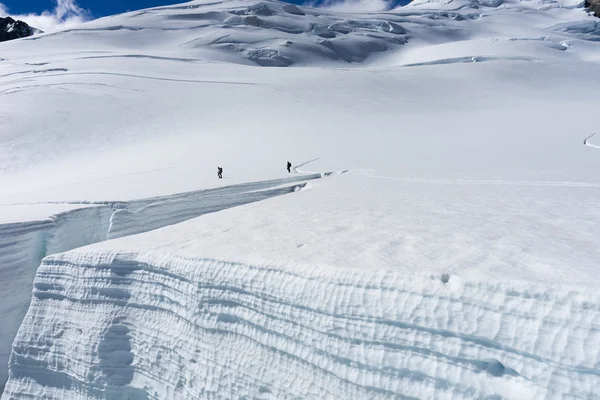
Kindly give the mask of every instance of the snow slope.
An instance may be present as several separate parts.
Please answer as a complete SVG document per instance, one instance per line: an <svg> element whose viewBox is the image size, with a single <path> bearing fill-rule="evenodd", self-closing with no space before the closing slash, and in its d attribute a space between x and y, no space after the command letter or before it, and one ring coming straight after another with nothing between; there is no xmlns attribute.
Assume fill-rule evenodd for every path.
<svg viewBox="0 0 600 400"><path fill-rule="evenodd" d="M481 1L419 2L382 14L345 14L273 2L227 1L215 3L195 2L102 18L71 30L0 44L0 188L1 362L11 361L0 377L9 376L2 398L110 399L253 398L596 398L600 390L599 281L600 159L595 140L600 54L600 24L575 2ZM288 159L298 166L290 179L284 168ZM225 180L214 179L217 165L224 166Z"/></svg>

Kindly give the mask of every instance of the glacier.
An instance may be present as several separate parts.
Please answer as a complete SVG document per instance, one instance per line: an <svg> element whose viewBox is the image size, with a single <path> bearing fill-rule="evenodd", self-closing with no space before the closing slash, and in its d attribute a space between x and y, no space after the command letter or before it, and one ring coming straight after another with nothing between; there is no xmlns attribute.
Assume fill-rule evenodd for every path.
<svg viewBox="0 0 600 400"><path fill-rule="evenodd" d="M293 5L274 1L232 0L215 2L200 1L129 12L0 45L0 398L4 399L538 399L597 399L600 393L599 240L600 156L596 122L600 58L599 23L577 0L419 1L381 13ZM216 166L224 166L224 180L216 179ZM290 175L284 167L289 159L296 166Z"/></svg>

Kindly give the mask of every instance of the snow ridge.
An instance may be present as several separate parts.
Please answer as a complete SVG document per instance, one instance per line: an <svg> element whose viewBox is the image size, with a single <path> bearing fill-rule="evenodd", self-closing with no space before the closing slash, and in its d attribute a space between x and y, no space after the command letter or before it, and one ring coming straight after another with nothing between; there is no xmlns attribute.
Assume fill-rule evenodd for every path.
<svg viewBox="0 0 600 400"><path fill-rule="evenodd" d="M493 395L514 398L591 398L600 391L599 353L589 350L600 348L600 297L596 292L555 287L462 281L458 278L304 265L243 263L180 256L154 252L71 252L46 258L38 270L31 307L15 340L4 400L44 396L49 399L93 399L127 395L131 399L281 398L482 398Z"/></svg>
<svg viewBox="0 0 600 400"><path fill-rule="evenodd" d="M305 186L306 181L321 178L323 174L308 174L288 178L242 184L192 192L124 202L117 201L81 204L81 208L61 213L44 220L0 225L0 301L3 311L0 315L0 382L4 383L7 378L6 366L10 355L11 345L31 300L31 288L37 269L43 257L114 238L137 234L180 222L205 214L262 200L296 191Z"/></svg>

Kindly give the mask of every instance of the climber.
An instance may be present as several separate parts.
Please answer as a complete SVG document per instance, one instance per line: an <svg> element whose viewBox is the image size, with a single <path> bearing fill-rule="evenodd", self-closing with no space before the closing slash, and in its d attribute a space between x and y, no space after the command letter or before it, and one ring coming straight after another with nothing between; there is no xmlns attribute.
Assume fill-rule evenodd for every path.
<svg viewBox="0 0 600 400"><path fill-rule="evenodd" d="M222 179L222 177L223 169L220 167L219 166L217 170L218 176L219 177L217 178Z"/></svg>
<svg viewBox="0 0 600 400"><path fill-rule="evenodd" d="M291 169L292 165L288 160L287 165L288 174L289 173L291 173Z"/></svg>

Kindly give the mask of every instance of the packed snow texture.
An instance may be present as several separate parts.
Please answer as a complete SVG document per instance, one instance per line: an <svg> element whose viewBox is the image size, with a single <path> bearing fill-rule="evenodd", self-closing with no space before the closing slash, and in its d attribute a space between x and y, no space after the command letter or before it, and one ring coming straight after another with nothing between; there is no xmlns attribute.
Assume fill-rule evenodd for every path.
<svg viewBox="0 0 600 400"><path fill-rule="evenodd" d="M12 350L11 378L5 390L5 398L45 397L51 399L82 398L178 399L237 398L341 398L348 399L481 398L591 398L600 390L595 349L600 345L598 326L600 297L596 291L571 291L543 286L491 284L450 278L446 283L439 277L391 271L373 271L305 265L248 264L146 252L142 253L98 252L71 253L45 258L35 281L32 305Z"/></svg>
<svg viewBox="0 0 600 400"><path fill-rule="evenodd" d="M599 80L600 24L575 1L418 1L383 14L343 14L278 2L236 1L193 2L104 18L61 31L0 44L0 380L9 377L2 399L363 398L427 398L594 399L600 391L599 261L600 257L600 139L595 135ZM296 165L291 178L284 166L288 159ZM224 167L224 180L216 179L216 166Z"/></svg>

